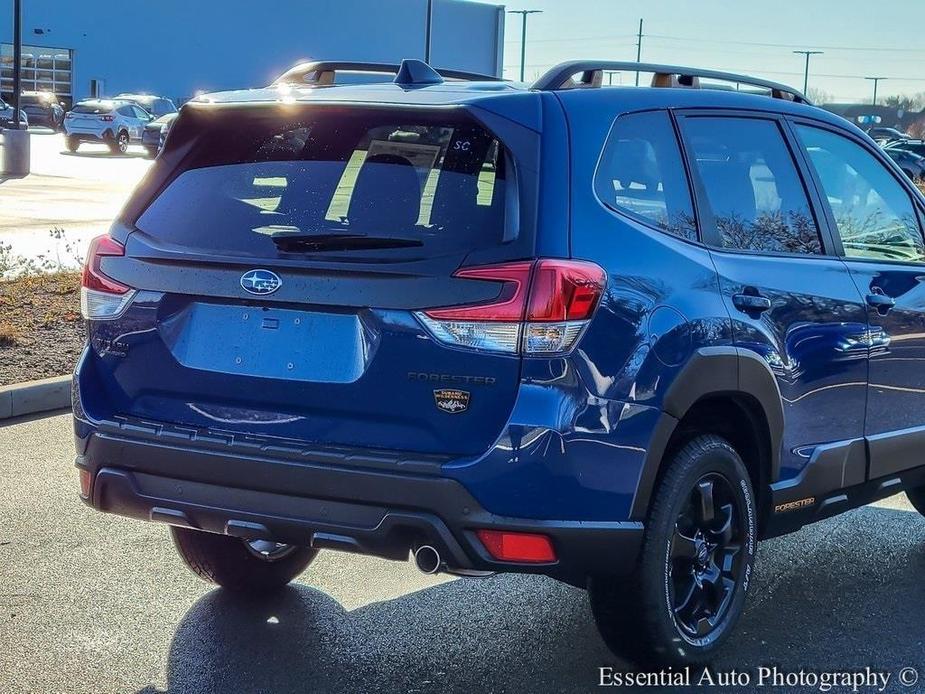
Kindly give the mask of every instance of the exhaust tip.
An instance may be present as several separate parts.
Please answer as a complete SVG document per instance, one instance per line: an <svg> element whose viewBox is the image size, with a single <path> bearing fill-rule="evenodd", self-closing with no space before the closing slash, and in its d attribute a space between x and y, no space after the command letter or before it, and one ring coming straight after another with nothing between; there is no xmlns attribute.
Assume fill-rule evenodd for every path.
<svg viewBox="0 0 925 694"><path fill-rule="evenodd" d="M428 545L424 545L417 548L414 553L414 561L417 568L424 574L436 574L440 569L442 562L439 553L434 547Z"/></svg>

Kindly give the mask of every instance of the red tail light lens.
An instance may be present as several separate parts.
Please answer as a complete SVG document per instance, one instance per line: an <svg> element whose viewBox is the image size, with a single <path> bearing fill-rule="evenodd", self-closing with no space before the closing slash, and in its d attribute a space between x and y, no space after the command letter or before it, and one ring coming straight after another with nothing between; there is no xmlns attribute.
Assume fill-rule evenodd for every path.
<svg viewBox="0 0 925 694"><path fill-rule="evenodd" d="M83 270L82 279L82 287L93 290L119 294L123 294L131 289L107 276L100 270L101 258L109 256L124 256L124 246L107 235L102 235L91 240Z"/></svg>
<svg viewBox="0 0 925 694"><path fill-rule="evenodd" d="M91 241L82 274L81 287L81 310L84 318L90 320L103 320L118 318L134 297L134 291L129 287L105 275L101 269L101 262L103 257L119 257L124 255L124 246L105 234L97 237Z"/></svg>
<svg viewBox="0 0 925 694"><path fill-rule="evenodd" d="M426 312L429 317L439 320L508 321L519 321L523 320L529 286L530 276L534 263L530 261L462 269L454 273L453 277L503 282L502 290L497 298L486 304L431 310Z"/></svg>
<svg viewBox="0 0 925 694"><path fill-rule="evenodd" d="M419 319L437 340L454 346L512 353L553 355L566 352L574 346L587 324L602 296L607 277L600 267L590 262L559 259L536 260L463 269L455 273L454 277L502 282L498 296L490 302L473 305L428 310L417 314Z"/></svg>
<svg viewBox="0 0 925 694"><path fill-rule="evenodd" d="M561 321L584 320L590 318L602 294L605 283L605 272L598 266L589 262L546 259L538 262L535 269L530 295L529 311L527 317L527 321Z"/></svg>
<svg viewBox="0 0 925 694"><path fill-rule="evenodd" d="M494 559L501 561L523 563L551 563L557 561L557 557L549 537L542 534L482 529L475 533L488 552Z"/></svg>

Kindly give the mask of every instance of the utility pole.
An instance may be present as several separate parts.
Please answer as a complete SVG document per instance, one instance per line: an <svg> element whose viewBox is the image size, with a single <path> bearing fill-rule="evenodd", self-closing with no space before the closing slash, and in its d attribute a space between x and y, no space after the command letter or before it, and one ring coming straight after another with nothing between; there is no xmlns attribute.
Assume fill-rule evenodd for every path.
<svg viewBox="0 0 925 694"><path fill-rule="evenodd" d="M514 11L507 11L512 14L520 14L522 17L522 37L521 54L520 77L520 81L523 82L525 77L525 53L527 29L527 16L533 14L542 13L542 10L512 10Z"/></svg>
<svg viewBox="0 0 925 694"><path fill-rule="evenodd" d="M424 61L428 64L430 64L431 58L431 40L432 32L433 10L433 0L427 0L426 11L425 43L425 57Z"/></svg>
<svg viewBox="0 0 925 694"><path fill-rule="evenodd" d="M805 56L805 65L804 78L803 93L805 97L808 88L809 63L811 55L820 55L824 53L823 51L815 50L794 50L793 54L800 54Z"/></svg>
<svg viewBox="0 0 925 694"><path fill-rule="evenodd" d="M643 33L643 18L640 18L639 22L639 26L637 40L637 53L636 62L639 63L641 62L641 52ZM639 71L636 71L635 80L635 86L639 87Z"/></svg>
<svg viewBox="0 0 925 694"><path fill-rule="evenodd" d="M878 85L880 81L888 79L887 77L866 77L863 79L868 80L873 82L873 105L877 105L877 97Z"/></svg>

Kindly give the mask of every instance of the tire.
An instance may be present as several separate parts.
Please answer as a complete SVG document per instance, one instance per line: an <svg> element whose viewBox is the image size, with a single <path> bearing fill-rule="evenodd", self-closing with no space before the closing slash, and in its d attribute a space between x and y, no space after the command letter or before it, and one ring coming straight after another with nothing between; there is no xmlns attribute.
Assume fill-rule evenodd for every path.
<svg viewBox="0 0 925 694"><path fill-rule="evenodd" d="M614 653L642 665L671 663L681 665L701 663L710 659L732 631L741 614L747 592L754 575L754 559L757 536L756 505L748 473L738 454L728 442L715 435L701 435L691 440L674 455L656 489L646 525L643 542L634 572L627 579L617 580L607 577L592 577L588 584L592 613L603 640ZM708 507L705 498L710 497L712 513L697 510ZM702 618L700 608L714 603ZM687 628L695 623L703 631L695 632ZM697 526L708 528L705 532L694 532Z"/></svg>
<svg viewBox="0 0 925 694"><path fill-rule="evenodd" d="M262 556L243 540L234 537L177 527L171 527L173 542L182 559L193 572L203 579L217 584L231 591L250 594L265 594L281 589L305 570L317 554L317 550L292 545L280 546L286 550L274 558Z"/></svg>
<svg viewBox="0 0 925 694"><path fill-rule="evenodd" d="M123 130L118 132L114 138L108 142L109 149L114 154L126 154L129 146L129 134Z"/></svg>
<svg viewBox="0 0 925 694"><path fill-rule="evenodd" d="M80 140L76 137L72 136L65 136L65 144L66 148L69 152L73 153L77 151L80 144Z"/></svg>

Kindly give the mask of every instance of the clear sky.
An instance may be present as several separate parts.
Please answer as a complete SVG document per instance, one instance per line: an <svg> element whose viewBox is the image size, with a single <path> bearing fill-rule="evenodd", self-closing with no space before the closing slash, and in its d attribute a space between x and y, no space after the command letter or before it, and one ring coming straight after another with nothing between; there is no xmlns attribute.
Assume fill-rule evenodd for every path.
<svg viewBox="0 0 925 694"><path fill-rule="evenodd" d="M577 58L635 60L638 19L645 18L642 60L727 70L761 76L802 88L804 56L792 54L793 49L822 50L826 53L811 58L809 85L825 91L836 101L857 101L872 98L872 83L863 79L866 75L891 78L879 84L878 99L892 94L925 92L925 0L895 0L886 3L863 0L548 0L512 0L506 3L508 10L541 9L543 13L528 17L526 76L528 81L559 61ZM505 77L519 77L521 16L508 14L506 22ZM501 5L498 0L478 0Z"/></svg>

